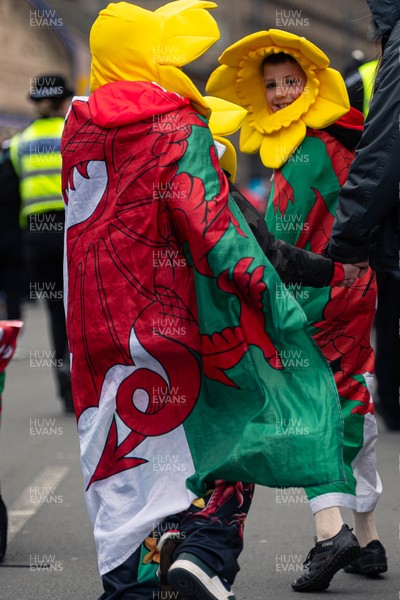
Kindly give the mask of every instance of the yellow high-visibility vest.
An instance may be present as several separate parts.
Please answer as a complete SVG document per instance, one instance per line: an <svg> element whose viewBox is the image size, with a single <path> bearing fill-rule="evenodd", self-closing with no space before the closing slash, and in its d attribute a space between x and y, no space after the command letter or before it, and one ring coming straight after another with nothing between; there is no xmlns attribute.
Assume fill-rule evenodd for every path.
<svg viewBox="0 0 400 600"><path fill-rule="evenodd" d="M61 189L61 170L62 162L60 150L60 145L64 124L64 117L53 117L51 118L42 118L35 121L23 131L15 135L10 142L10 159L19 178L21 202L20 222L22 227L27 227L28 215L57 210L64 210L64 204Z"/></svg>
<svg viewBox="0 0 400 600"><path fill-rule="evenodd" d="M369 109L369 105L372 95L376 76L377 70L378 60L374 60L369 62L368 62L361 65L358 70L360 74L362 80L364 93L363 100L363 112L365 117L367 116Z"/></svg>

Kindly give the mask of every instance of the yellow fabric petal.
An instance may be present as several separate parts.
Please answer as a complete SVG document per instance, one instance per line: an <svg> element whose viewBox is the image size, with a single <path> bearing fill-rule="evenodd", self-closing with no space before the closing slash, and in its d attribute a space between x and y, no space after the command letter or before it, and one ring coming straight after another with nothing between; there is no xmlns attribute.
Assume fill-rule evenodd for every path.
<svg viewBox="0 0 400 600"><path fill-rule="evenodd" d="M266 167L273 168L280 168L291 156L302 142L306 134L306 124L301 120L291 124L289 128L281 128L280 130L263 137L260 150L260 156L263 163Z"/></svg>
<svg viewBox="0 0 400 600"><path fill-rule="evenodd" d="M244 121L241 129L240 136L240 150L243 152L252 154L257 152L261 145L263 139L263 135L252 127L249 123L248 119L249 117L247 116Z"/></svg>
<svg viewBox="0 0 400 600"><path fill-rule="evenodd" d="M209 121L209 126L213 135L224 136L232 134L238 130L247 114L247 111L243 108L235 104L214 96L205 96L204 99L212 111Z"/></svg>
<svg viewBox="0 0 400 600"><path fill-rule="evenodd" d="M242 58L247 55L249 52L273 45L273 42L268 31L260 31L247 36L230 46L223 52L219 58L219 63L232 67L237 67Z"/></svg>
<svg viewBox="0 0 400 600"><path fill-rule="evenodd" d="M154 11L155 14L164 16L165 17L170 17L178 14L188 9L210 9L217 8L217 4L214 2L206 0L175 0L160 7Z"/></svg>
<svg viewBox="0 0 400 600"><path fill-rule="evenodd" d="M307 39L285 31L274 29L257 32L247 36L232 45L223 52L219 59L220 63L233 67L238 66L240 60L250 52L277 46L278 51L284 51L288 52L293 51L297 52L306 58L310 62L321 68L325 68L329 66L330 61L324 52Z"/></svg>
<svg viewBox="0 0 400 600"><path fill-rule="evenodd" d="M241 105L241 99L238 97L236 89L237 77L237 69L228 67L226 65L222 65L215 70L211 75L206 85L206 90L207 94L213 95L231 102Z"/></svg>
<svg viewBox="0 0 400 600"><path fill-rule="evenodd" d="M319 95L314 105L310 109L304 117L305 123L310 127L319 129L327 126L333 123L350 110L350 105L347 90L342 76L338 71L329 68L318 72L318 76L320 83L320 88Z"/></svg>
<svg viewBox="0 0 400 600"><path fill-rule="evenodd" d="M158 79L157 81L161 86L170 91L176 92L182 96L190 99L192 104L196 111L207 118L211 115L211 110L201 93L187 75L175 67L171 66L160 66Z"/></svg>
<svg viewBox="0 0 400 600"><path fill-rule="evenodd" d="M274 45L279 47L283 50L293 50L297 51L306 58L306 59L320 68L325 68L329 66L330 61L326 54L323 51L310 41L303 37L298 36L289 32L274 29L270 29L268 33L271 38Z"/></svg>
<svg viewBox="0 0 400 600"><path fill-rule="evenodd" d="M216 21L204 8L216 8L216 4L212 2L204 2L189 0L179 0L166 5L154 13L163 16L164 26L158 50L159 56L159 64L165 65L182 66L191 62L206 52L208 48L219 39L220 33Z"/></svg>

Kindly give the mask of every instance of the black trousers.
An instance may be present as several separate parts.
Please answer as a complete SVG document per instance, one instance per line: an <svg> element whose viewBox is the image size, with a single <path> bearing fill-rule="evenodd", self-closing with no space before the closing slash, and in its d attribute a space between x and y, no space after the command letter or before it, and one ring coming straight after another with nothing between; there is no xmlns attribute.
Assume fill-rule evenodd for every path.
<svg viewBox="0 0 400 600"><path fill-rule="evenodd" d="M221 481L214 482L215 488L211 493L198 502L199 506L192 505L188 511L167 518L152 535L157 540L168 528L179 529L181 541L173 556L174 561L181 552L189 552L204 561L217 575L232 584L239 569L238 558L243 548L243 533L244 521L250 508L254 489L254 485ZM143 547L140 547L122 564L102 577L104 592L99 600L162 600L163 594L155 576L157 564L157 553L154 553L154 578L140 577L141 563L149 561L143 558ZM169 596L172 600L173 596L171 592Z"/></svg>
<svg viewBox="0 0 400 600"><path fill-rule="evenodd" d="M70 391L69 362L69 355L63 298L63 257L64 235L64 211L53 211L38 215L31 215L28 225L28 229L24 232L24 248L28 270L29 282L28 297L33 300L36 298L45 302L49 319L52 345L54 353L54 363L59 397L64 398Z"/></svg>
<svg viewBox="0 0 400 600"><path fill-rule="evenodd" d="M378 303L376 316L374 324L376 335L376 358L377 400L378 410L384 418L400 426L400 295L400 278L389 272L387 273L377 273L378 293Z"/></svg>

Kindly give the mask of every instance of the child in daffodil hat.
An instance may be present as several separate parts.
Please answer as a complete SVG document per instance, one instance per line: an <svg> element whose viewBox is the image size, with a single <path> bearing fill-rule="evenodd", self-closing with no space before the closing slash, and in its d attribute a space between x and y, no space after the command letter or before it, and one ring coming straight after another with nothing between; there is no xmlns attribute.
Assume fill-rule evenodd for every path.
<svg viewBox="0 0 400 600"><path fill-rule="evenodd" d="M221 66L211 75L207 87L209 93L239 104L249 111L241 129L240 148L245 153L259 153L264 166L274 168L272 188L266 214L268 230L277 237L300 248L322 253L330 237L340 190L346 179L363 126L362 114L350 108L346 88L340 73L329 67L329 59L321 50L303 37L274 29L250 35L228 48L220 58ZM376 425L372 402L367 383L374 368L370 336L376 301L376 286L371 281L372 273L369 268L364 277L348 288L326 288L295 287L292 291L306 314L310 332L331 366L337 386L345 422L344 455L347 483L305 488L315 518L318 542L304 571L291 585L297 591L319 591L327 588L334 574L344 566L357 573L362 571L350 565L358 550L357 539L343 523L339 507L352 508L354 515L355 534L363 547L378 539L373 512L381 492L381 483L375 468ZM331 555L323 555L327 546Z"/></svg>
<svg viewBox="0 0 400 600"><path fill-rule="evenodd" d="M343 79L339 72L329 67L329 59L319 48L305 38L283 31L271 29L253 34L246 37L226 49L219 59L222 65L213 72L207 84L207 92L245 107L248 113L241 130L240 149L247 154L259 151L263 164L268 167L279 168L304 139L307 127L320 129L330 125L349 111L350 106L346 89ZM267 65L278 65L280 60L281 64L290 65L290 76L278 77L276 87L281 95L291 94L291 101L278 107L268 103L264 78Z"/></svg>

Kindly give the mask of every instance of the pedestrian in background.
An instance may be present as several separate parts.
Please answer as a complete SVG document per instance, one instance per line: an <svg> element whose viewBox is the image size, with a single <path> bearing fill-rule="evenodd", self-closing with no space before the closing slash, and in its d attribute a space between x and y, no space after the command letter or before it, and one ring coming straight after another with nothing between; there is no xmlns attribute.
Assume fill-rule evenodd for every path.
<svg viewBox="0 0 400 600"><path fill-rule="evenodd" d="M29 297L45 299L50 327L58 394L63 403L66 414L73 411L69 366L69 354L67 341L63 300L63 251L64 229L64 204L61 191L61 165L60 142L63 129L65 116L73 91L67 87L64 78L58 75L41 75L32 79L29 97L33 103L38 117L25 129L10 139L9 160L19 181L20 208L19 217L23 235L24 251L28 269L29 285ZM19 201L16 196L15 203Z"/></svg>

